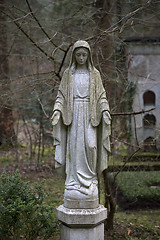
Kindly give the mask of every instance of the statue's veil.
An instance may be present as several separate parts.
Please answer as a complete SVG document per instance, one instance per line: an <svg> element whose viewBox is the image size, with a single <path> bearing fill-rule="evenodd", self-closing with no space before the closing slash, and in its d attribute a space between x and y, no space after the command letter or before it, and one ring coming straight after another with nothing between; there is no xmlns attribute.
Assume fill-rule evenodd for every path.
<svg viewBox="0 0 160 240"><path fill-rule="evenodd" d="M69 66L69 68L72 72L73 73L75 72L76 66L75 54L75 50L78 48L84 48L88 50L89 54L87 61L88 69L89 71L93 70L94 67L92 57L91 50L89 45L88 42L81 40L78 41L74 43L76 44L74 44L72 49L71 58Z"/></svg>

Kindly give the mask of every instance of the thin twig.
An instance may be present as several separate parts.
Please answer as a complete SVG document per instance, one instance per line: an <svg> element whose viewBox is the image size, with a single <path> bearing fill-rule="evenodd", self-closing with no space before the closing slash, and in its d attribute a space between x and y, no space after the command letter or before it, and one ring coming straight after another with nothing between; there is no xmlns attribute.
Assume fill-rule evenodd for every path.
<svg viewBox="0 0 160 240"><path fill-rule="evenodd" d="M21 30L21 31L33 44L35 46L46 56L47 56L47 58L52 60L53 62L54 60L54 58L52 56L48 55L48 53L44 51L45 50L41 48L31 37L20 25L17 21L14 21L15 19L5 12L1 10L0 11L8 17L15 23L19 30Z"/></svg>
<svg viewBox="0 0 160 240"><path fill-rule="evenodd" d="M112 134L111 137L112 138L118 141L119 142L123 143L131 147L138 148L140 146L133 144L132 144L123 140L119 139L118 137L114 137Z"/></svg>
<svg viewBox="0 0 160 240"><path fill-rule="evenodd" d="M17 18L11 21L18 21L22 19L24 20L26 18L30 15L31 15L31 12L30 12L25 15L21 17Z"/></svg>
<svg viewBox="0 0 160 240"><path fill-rule="evenodd" d="M125 20L125 19L129 19L130 18L136 14L140 11L149 6L151 2L151 0L147 1L146 5L141 7L137 9L132 12L129 13L122 18L117 22L101 33L96 40L95 43L106 33L111 29L115 27Z"/></svg>
<svg viewBox="0 0 160 240"><path fill-rule="evenodd" d="M32 16L35 20L41 29L42 31L47 37L52 44L57 48L58 46L54 43L52 39L53 39L53 37L51 38L47 32L46 32L44 28L40 23L37 17L35 16L29 3L28 0L26 0L26 2L30 11L30 12ZM60 50L64 52L65 52L65 50L59 47Z"/></svg>
<svg viewBox="0 0 160 240"><path fill-rule="evenodd" d="M128 116L126 115L130 116L128 115L134 115L143 114L147 112L149 112L153 110L155 110L155 108L150 108L152 109L137 111L139 112L130 112L116 113L111 113L111 116Z"/></svg>
<svg viewBox="0 0 160 240"><path fill-rule="evenodd" d="M50 118L47 114L41 101L37 93L36 92L36 96L39 103L43 112L47 119L48 118L49 119Z"/></svg>
<svg viewBox="0 0 160 240"><path fill-rule="evenodd" d="M141 150L142 147L140 147L127 158L122 166L117 172L114 176L114 182L115 184L115 180L117 176L123 169L129 160L132 159L132 158L137 152Z"/></svg>

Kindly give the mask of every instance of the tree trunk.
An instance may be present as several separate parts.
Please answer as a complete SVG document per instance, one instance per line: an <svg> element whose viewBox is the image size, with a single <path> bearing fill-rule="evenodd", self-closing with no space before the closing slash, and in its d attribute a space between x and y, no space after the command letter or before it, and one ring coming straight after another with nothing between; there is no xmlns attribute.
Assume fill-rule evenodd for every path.
<svg viewBox="0 0 160 240"><path fill-rule="evenodd" d="M16 139L14 129L14 124L12 112L11 98L10 87L10 83L8 77L9 68L8 65L7 44L7 37L6 35L7 31L5 23L5 17L1 11L0 12L0 20L1 24L0 31L0 90L1 88L0 97L0 145L9 145L14 146L16 142ZM0 0L0 10L4 11L3 10L3 8L4 0Z"/></svg>
<svg viewBox="0 0 160 240"><path fill-rule="evenodd" d="M107 230L112 230L113 228L114 217L116 206L116 202L114 197L113 190L111 190L111 187L109 181L108 174L108 170L106 170L108 169L104 170L103 175L104 179L105 191L105 207L108 208L108 213L107 220L105 224L106 231Z"/></svg>
<svg viewBox="0 0 160 240"><path fill-rule="evenodd" d="M107 33L103 34L104 31L111 27L112 23L111 12L111 8L113 11L113 2L110 0L97 0L95 4L96 8L98 9L97 14L95 18L97 25L97 32L100 36L96 44L96 55L97 53L96 59L98 59L97 64L102 76L104 87L107 93L107 95L111 109L114 107L115 103L115 82L110 80L113 79L114 71L114 66L113 62L114 60L113 55L114 51L112 35ZM108 216L105 225L106 230L114 229L113 228L113 223L116 204L114 197L113 197L111 188L108 177L108 170L105 170L103 173L105 189L105 205L108 209Z"/></svg>
<svg viewBox="0 0 160 240"><path fill-rule="evenodd" d="M104 88L105 88L110 105L112 107L114 100L114 95L115 87L112 80L113 78L114 67L113 60L113 39L112 35L107 33L103 34L103 32L109 28L112 24L112 19L110 15L110 13L111 5L110 0L97 0L95 6L96 6L98 10L96 16L95 14L95 19L97 26L97 33L101 35L100 36L98 40L96 42L96 58L98 69L100 70L103 81Z"/></svg>

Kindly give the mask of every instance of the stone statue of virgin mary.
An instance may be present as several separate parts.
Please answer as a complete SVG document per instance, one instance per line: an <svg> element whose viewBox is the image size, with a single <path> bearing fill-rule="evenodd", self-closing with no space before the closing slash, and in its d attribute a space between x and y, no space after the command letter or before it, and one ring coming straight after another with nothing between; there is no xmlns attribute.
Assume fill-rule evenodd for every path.
<svg viewBox="0 0 160 240"><path fill-rule="evenodd" d="M88 201L94 203L98 201L98 196L97 181L98 177L107 167L107 161L110 150L110 142L109 138L110 132L110 126L111 120L109 107L105 92L100 75L99 71L94 67L89 44L85 41L79 40L73 46L70 64L68 68L64 72L59 88L53 111L52 119L54 143L55 147L55 166L60 172L66 176L64 196L67 208L71 202L71 208L74 201Z"/></svg>

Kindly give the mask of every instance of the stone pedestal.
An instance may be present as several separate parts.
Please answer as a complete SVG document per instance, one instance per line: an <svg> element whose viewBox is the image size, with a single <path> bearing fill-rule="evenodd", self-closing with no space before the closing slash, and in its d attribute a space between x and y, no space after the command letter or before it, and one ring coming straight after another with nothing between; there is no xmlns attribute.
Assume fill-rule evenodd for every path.
<svg viewBox="0 0 160 240"><path fill-rule="evenodd" d="M100 205L96 208L92 209L71 209L67 208L63 205L62 205L57 208L57 219L61 221L61 228L60 230L61 240L104 240L104 221L107 217L107 209L103 207L105 206Z"/></svg>

